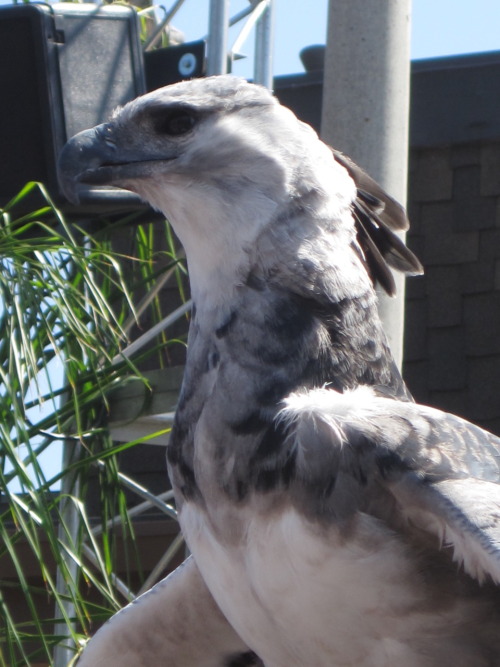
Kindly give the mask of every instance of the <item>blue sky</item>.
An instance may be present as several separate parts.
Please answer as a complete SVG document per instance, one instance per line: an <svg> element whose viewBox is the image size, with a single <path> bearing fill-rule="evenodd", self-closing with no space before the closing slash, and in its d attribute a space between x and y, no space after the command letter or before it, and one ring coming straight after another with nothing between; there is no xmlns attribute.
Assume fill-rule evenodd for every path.
<svg viewBox="0 0 500 667"><path fill-rule="evenodd" d="M465 53L500 50L500 0L413 0L412 11L412 59L417 59ZM327 0L276 0L276 14L274 72L279 75L304 71L297 54L306 45L326 43ZM207 30L209 0L187 0L173 22L183 32L188 41L203 37ZM235 67L236 73L251 77L251 65L243 62ZM231 14L248 5L247 0L231 0ZM251 47L249 43L242 51L251 55Z"/></svg>
<svg viewBox="0 0 500 667"><path fill-rule="evenodd" d="M500 50L500 0L413 0L412 13L412 58L417 59L456 54ZM328 0L276 0L276 24L274 70L275 74L297 73L303 70L297 53L305 46L325 43ZM209 0L187 0L173 22L184 33L188 41L202 38L207 32ZM251 64L244 61L237 65L235 71L242 76L251 76ZM231 15L248 5L248 0L231 0ZM164 4L169 9L175 0L154 0L158 4ZM251 56L251 44L242 51ZM0 4L10 4L10 0L0 0Z"/></svg>

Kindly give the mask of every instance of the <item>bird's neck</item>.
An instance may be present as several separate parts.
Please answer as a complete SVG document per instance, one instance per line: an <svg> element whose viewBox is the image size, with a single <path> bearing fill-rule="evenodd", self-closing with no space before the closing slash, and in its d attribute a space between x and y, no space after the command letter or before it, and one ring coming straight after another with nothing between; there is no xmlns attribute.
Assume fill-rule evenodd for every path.
<svg viewBox="0 0 500 667"><path fill-rule="evenodd" d="M276 483L284 468L282 456L286 457L286 438L276 431L275 418L286 396L301 387L310 388L329 384L338 391L362 384L387 386L397 393L402 391L402 381L390 355L377 313L376 297L357 246L351 213L347 206L339 209L336 216L321 217L321 212L329 209L319 193L311 191L308 197L300 197L277 209L268 225L263 225L246 248L234 257L219 257L220 266L213 266L217 279L202 273L194 275L193 292L196 309L190 329L186 370L169 452L172 479L181 496L202 499L213 493L241 494L252 458L260 447L268 446L275 457ZM193 280L193 258L186 248ZM255 469L255 485L260 485L259 469ZM198 479L203 479L204 488L198 488Z"/></svg>
<svg viewBox="0 0 500 667"><path fill-rule="evenodd" d="M314 189L280 207L276 205L269 221L263 217L260 226L252 226L248 220L238 220L240 244L236 247L228 233L215 254L203 253L199 242L187 250L193 300L196 305L196 329L203 344L210 340L220 358L255 358L241 374L268 372L271 364L279 359L280 372L287 375L289 381L285 391L292 391L300 385L314 386L329 382L340 390L362 384L394 385L397 373L379 320L375 293L357 246L350 209L346 206L337 210L334 218L327 199ZM195 337L191 336L188 363L205 365L198 352L191 354ZM241 239L246 233L249 241L241 244ZM247 377L251 384L256 378Z"/></svg>
<svg viewBox="0 0 500 667"><path fill-rule="evenodd" d="M248 273L252 253L249 249L254 248L259 234L272 220L279 206L279 202L264 195L249 185L228 183L225 189L206 183L193 183L179 194L175 189L166 196L161 209L170 221L185 250L189 271L191 293L200 314L213 312L219 308L224 309L234 298L235 289Z"/></svg>
<svg viewBox="0 0 500 667"><path fill-rule="evenodd" d="M335 248L330 243L331 258L338 264L344 264L343 247L349 245L354 234L351 206L355 193L354 185L345 169L334 160L330 152L320 141L313 144L319 151L315 161L305 159L298 165L282 156L278 164L269 158L263 165L263 173L253 174L224 171L224 177L214 172L189 181L171 174L155 191L155 206L163 211L172 224L185 249L189 267L191 290L200 312L205 303L208 308L223 307L233 298L235 286L240 285L255 263L271 265L282 257L293 264L314 247L319 248L323 238L335 237ZM337 272L340 280L344 277L343 268ZM348 282L352 276L349 270L344 276ZM268 179L264 170L270 167Z"/></svg>

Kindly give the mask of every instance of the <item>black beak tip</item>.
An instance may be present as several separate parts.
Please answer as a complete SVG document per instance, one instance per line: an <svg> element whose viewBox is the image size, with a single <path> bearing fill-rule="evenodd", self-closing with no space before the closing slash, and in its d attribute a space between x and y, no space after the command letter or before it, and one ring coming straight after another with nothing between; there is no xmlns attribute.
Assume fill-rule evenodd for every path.
<svg viewBox="0 0 500 667"><path fill-rule="evenodd" d="M80 205L80 200L79 185L77 180L70 178L66 177L59 172L58 177L59 185L63 195L71 204L76 205Z"/></svg>
<svg viewBox="0 0 500 667"><path fill-rule="evenodd" d="M75 151L74 142L71 140L64 145L58 160L57 172L60 189L67 200L71 203L76 205L80 203L79 190L79 178L81 170L78 158L78 151Z"/></svg>
<svg viewBox="0 0 500 667"><path fill-rule="evenodd" d="M76 205L80 203L81 199L80 194L85 185L94 182L88 180L89 174L109 158L107 153L109 149L102 141L102 125L81 132L69 139L61 151L58 162L58 179L61 190L68 201Z"/></svg>

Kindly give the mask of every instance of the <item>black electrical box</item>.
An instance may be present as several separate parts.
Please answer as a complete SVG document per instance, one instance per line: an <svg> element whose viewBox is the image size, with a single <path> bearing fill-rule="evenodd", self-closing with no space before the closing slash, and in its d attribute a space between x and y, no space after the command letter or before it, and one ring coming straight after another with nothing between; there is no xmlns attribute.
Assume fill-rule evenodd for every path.
<svg viewBox="0 0 500 667"><path fill-rule="evenodd" d="M0 7L0 206L5 205L29 180L43 181L57 202L64 207L65 203L58 186L56 165L59 153L67 139L77 132L105 121L116 107L145 92L144 70L139 39L137 14L132 8L120 5L98 6L94 4L61 3L53 5L29 4ZM138 204L138 197L124 191L111 190L91 188L82 202L86 208L104 209L122 204L124 209Z"/></svg>
<svg viewBox="0 0 500 667"><path fill-rule="evenodd" d="M206 44L205 40L200 40L144 52L146 81L148 92L164 86L172 84L185 79L198 78L205 75L205 58Z"/></svg>

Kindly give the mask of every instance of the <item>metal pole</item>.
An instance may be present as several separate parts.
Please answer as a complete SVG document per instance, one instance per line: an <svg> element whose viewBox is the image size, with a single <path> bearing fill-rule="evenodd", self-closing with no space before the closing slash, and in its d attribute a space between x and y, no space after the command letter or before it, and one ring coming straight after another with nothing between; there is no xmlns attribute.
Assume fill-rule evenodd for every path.
<svg viewBox="0 0 500 667"><path fill-rule="evenodd" d="M74 474L68 474L64 476L61 483L60 518L60 523L58 532L60 541L66 544L71 551L75 551L78 538L80 523L80 516L71 497L80 498L81 494L78 472ZM62 465L63 470L67 469L70 465L79 459L81 447L80 443L64 442ZM53 667L66 667L75 654L74 649L60 644L55 647ZM78 562L63 551L60 553L66 564L66 571L75 583L78 578ZM56 589L62 595L67 594L67 585L66 580L59 567L56 574ZM73 602L69 599L62 603L68 618L75 617L75 608ZM68 631L67 622L55 623L55 634L66 635ZM60 613L56 606L56 614Z"/></svg>
<svg viewBox="0 0 500 667"><path fill-rule="evenodd" d="M406 198L407 176L410 67L410 26L411 0L330 0L322 114L322 138L351 157L385 188L391 195L404 204ZM396 276L398 295L396 299L381 296L379 310L396 362L401 366L404 319L404 278Z"/></svg>
<svg viewBox="0 0 500 667"><path fill-rule="evenodd" d="M210 0L209 23L209 31L207 43L207 75L225 74L227 71L227 55L228 51L227 47L229 19L229 0Z"/></svg>
<svg viewBox="0 0 500 667"><path fill-rule="evenodd" d="M267 0L267 6L258 20L256 25L254 67L254 82L263 85L272 91L273 85L273 55L274 33L274 0Z"/></svg>

